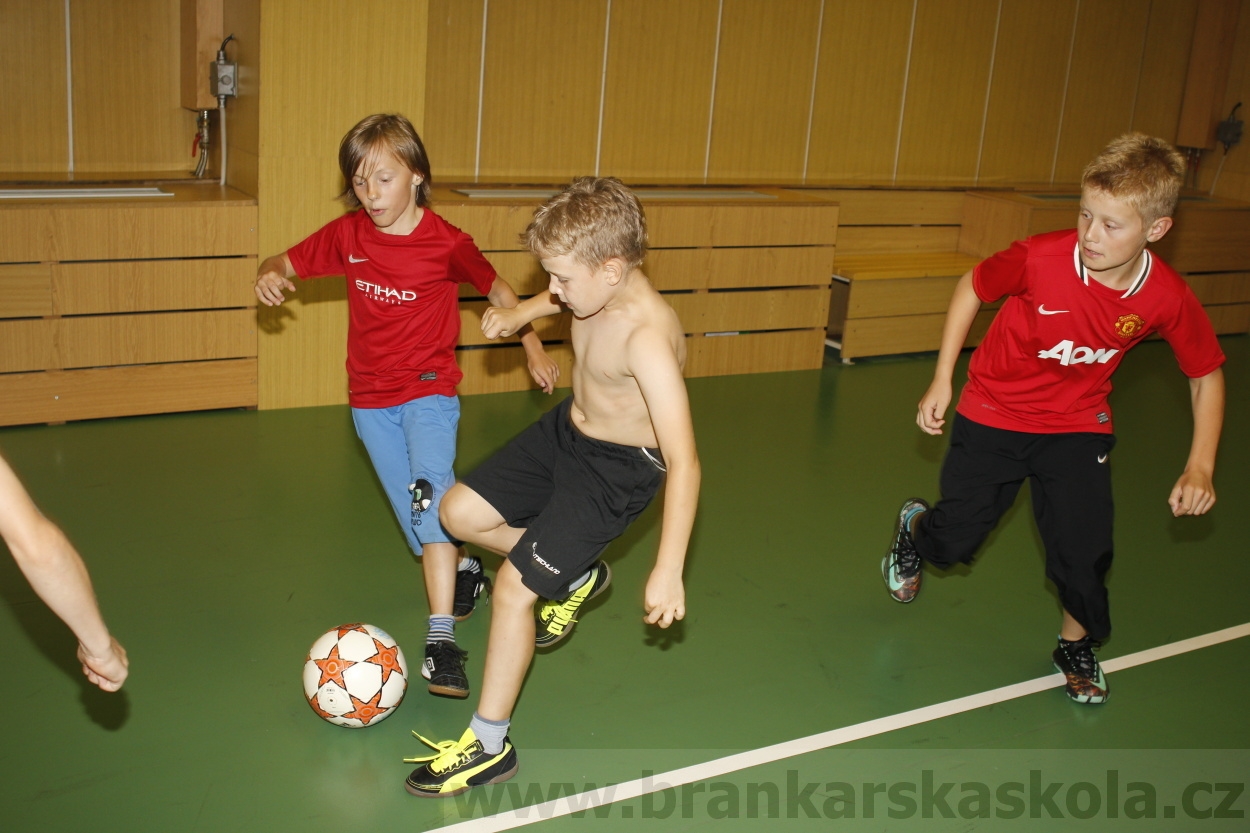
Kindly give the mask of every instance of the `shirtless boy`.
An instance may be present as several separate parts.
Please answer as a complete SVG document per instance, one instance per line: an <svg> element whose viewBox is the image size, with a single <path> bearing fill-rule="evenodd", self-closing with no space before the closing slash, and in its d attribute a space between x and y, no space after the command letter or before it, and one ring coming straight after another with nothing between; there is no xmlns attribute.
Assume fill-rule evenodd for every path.
<svg viewBox="0 0 1250 833"><path fill-rule="evenodd" d="M428 744L440 751L407 778L406 789L417 796L440 797L511 778L517 770L517 754L508 736L510 718L536 647L555 644L569 634L581 606L607 588L612 573L600 554L643 510L667 477L658 556L644 592L644 622L666 628L686 615L682 572L698 499L700 470L684 379L685 340L679 319L640 270L647 243L645 219L637 197L617 179L581 177L537 210L522 239L550 276L549 290L510 308L489 308L482 318L482 330L490 339L511 335L533 320L568 309L572 312L573 393L444 495L439 518L452 535L507 557L498 574L479 706L461 739Z"/></svg>

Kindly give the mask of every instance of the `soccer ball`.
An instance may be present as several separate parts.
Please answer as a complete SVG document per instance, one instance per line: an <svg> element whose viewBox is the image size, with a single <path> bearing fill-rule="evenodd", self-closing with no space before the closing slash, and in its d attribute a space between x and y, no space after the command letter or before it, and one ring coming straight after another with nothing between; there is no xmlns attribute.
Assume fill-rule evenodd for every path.
<svg viewBox="0 0 1250 833"><path fill-rule="evenodd" d="M408 670L404 655L392 637L379 628L364 623L351 623L332 628L315 641L309 651L304 665L303 680L305 695L313 711L328 722L351 728L359 728L377 723L392 713L402 700L406 690Z"/></svg>

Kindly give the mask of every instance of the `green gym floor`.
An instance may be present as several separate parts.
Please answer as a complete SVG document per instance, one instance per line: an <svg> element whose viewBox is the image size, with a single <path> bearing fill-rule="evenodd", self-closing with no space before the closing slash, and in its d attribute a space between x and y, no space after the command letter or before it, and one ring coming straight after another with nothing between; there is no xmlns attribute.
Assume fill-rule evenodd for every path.
<svg viewBox="0 0 1250 833"><path fill-rule="evenodd" d="M359 731L318 720L302 697L301 666L309 644L332 625L363 619L394 634L417 678L427 614L420 578L343 407L201 413L1 429L0 446L45 512L64 528L88 562L106 618L132 658L131 676L119 695L95 691L79 675L70 632L34 597L10 558L0 558L0 643L3 647L5 740L0 750L0 831L420 831L464 823L459 829L632 830L827 830L835 824L854 830L1245 830L1250 768L1249 639L1235 638L1168 657L1148 656L1109 676L1113 694L1106 706L1079 706L1051 686L921 721L905 712L1047 677L1060 613L1024 494L971 568L927 577L922 595L908 607L889 600L878 573L896 507L908 496L934 497L946 437L928 438L914 426L914 406L933 372L933 354L839 364L831 351L823 370L691 380L689 384L705 481L686 572L688 618L667 633L642 624L641 594L659 532L658 502L606 553L616 576L611 591L590 607L570 639L535 659L513 722L521 769L513 781L450 800L417 799L404 791L405 757L423 753L410 729L439 740L460 736L475 703L431 697L418 677L395 715ZM1116 633L1099 654L1103 662L1249 623L1246 506L1250 504L1250 338L1224 337L1229 398L1212 514L1173 520L1165 499L1185 460L1190 434L1188 388L1164 343L1146 343L1124 360L1113 401L1119 444L1114 454L1117 559L1109 580ZM536 392L464 398L459 469L470 469L554 402ZM483 607L457 630L473 686L479 683L491 608ZM549 800L591 789L608 798L608 783L632 795L571 816ZM837 746L819 740L770 754L768 747L880 719ZM699 764L693 783L666 773ZM528 803L530 811L481 822Z"/></svg>

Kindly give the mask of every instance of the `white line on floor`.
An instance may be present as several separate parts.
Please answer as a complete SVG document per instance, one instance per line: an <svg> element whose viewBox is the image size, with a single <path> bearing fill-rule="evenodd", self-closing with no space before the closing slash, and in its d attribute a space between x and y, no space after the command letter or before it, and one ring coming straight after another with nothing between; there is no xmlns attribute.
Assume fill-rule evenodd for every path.
<svg viewBox="0 0 1250 833"><path fill-rule="evenodd" d="M449 825L441 830L465 833L493 833L640 797L644 792L708 780L734 772L943 718L1037 693L1063 685L1063 675L1056 673L1050 675L821 733L709 761L642 779L617 784L611 792L600 790L515 809L496 815ZM1108 672L1120 671L1250 635L1249 623L1107 660L1100 665Z"/></svg>

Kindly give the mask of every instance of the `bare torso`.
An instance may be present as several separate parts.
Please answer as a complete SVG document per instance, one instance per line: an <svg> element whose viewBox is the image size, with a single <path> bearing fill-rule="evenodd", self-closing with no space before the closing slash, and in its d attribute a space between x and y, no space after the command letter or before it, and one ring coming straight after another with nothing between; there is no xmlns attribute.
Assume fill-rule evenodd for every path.
<svg viewBox="0 0 1250 833"><path fill-rule="evenodd" d="M615 303L584 319L573 318L571 333L575 357L572 373L573 402L571 415L574 425L587 436L627 446L654 447L659 446L646 402L630 368L631 340L649 336L660 336L670 343L679 363L683 368L686 357L684 333L676 314L640 272L631 276L631 284Z"/></svg>

